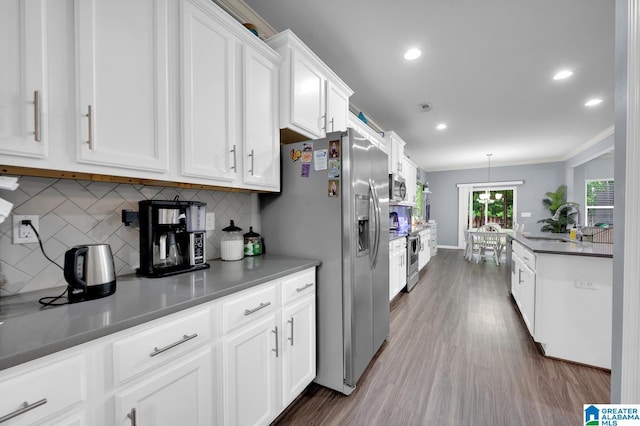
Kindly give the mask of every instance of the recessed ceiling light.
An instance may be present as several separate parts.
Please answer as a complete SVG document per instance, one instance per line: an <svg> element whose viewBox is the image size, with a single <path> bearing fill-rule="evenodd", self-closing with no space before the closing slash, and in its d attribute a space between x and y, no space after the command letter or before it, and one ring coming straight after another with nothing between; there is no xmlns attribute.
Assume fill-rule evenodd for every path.
<svg viewBox="0 0 640 426"><path fill-rule="evenodd" d="M443 130L447 128L447 124L443 123L441 123L436 126L437 131L438 130Z"/></svg>
<svg viewBox="0 0 640 426"><path fill-rule="evenodd" d="M554 75L553 79L556 80L562 80L567 78L573 75L573 71L567 70L561 70Z"/></svg>
<svg viewBox="0 0 640 426"><path fill-rule="evenodd" d="M603 100L599 98L595 98L588 100L585 104L585 106L589 107L598 105L603 102Z"/></svg>
<svg viewBox="0 0 640 426"><path fill-rule="evenodd" d="M417 48L411 48L404 54L404 58L407 60L414 60L421 56L421 51Z"/></svg>

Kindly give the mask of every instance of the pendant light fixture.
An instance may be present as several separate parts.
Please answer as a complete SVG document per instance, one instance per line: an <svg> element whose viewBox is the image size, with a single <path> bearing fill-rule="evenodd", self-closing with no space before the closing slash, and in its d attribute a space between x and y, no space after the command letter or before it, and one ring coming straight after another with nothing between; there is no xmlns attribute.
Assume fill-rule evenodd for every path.
<svg viewBox="0 0 640 426"><path fill-rule="evenodd" d="M487 154L488 160L488 187L485 192L480 194L478 201L483 204L491 204L498 200L502 198L502 193L495 193L493 198L491 198L491 159L492 153Z"/></svg>

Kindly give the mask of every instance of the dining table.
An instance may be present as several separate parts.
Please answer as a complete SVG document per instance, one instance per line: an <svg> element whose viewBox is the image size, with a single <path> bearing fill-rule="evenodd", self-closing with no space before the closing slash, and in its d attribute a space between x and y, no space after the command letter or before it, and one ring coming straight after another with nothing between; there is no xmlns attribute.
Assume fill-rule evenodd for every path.
<svg viewBox="0 0 640 426"><path fill-rule="evenodd" d="M499 264L508 236L514 236L515 232L511 229L495 229L489 230L482 228L470 228L466 231L467 235L465 239L465 258L472 262L474 254L478 254L477 263L482 258L491 256L495 258L497 266ZM487 255L487 251L491 251L491 255Z"/></svg>

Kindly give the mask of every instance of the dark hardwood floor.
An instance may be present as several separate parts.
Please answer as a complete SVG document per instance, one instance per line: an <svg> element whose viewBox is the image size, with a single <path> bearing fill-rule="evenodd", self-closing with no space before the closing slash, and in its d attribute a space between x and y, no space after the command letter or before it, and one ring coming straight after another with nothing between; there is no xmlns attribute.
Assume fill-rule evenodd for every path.
<svg viewBox="0 0 640 426"><path fill-rule="evenodd" d="M466 262L460 250L440 250L421 273L420 282L411 293L402 293L392 302L390 335L361 379L353 395L345 396L312 383L303 394L274 424L281 425L583 425L583 403L609 403L610 373L602 370L546 358L540 353L526 329L504 283L504 265L496 266L491 259L479 264Z"/></svg>

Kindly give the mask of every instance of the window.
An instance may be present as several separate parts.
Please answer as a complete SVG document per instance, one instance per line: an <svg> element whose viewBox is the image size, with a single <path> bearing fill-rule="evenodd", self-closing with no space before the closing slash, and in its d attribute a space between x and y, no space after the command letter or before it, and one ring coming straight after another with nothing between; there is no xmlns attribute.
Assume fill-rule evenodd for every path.
<svg viewBox="0 0 640 426"><path fill-rule="evenodd" d="M597 226L604 227L613 226L614 190L614 182L612 178L609 180L587 180L585 193L586 221L587 226Z"/></svg>
<svg viewBox="0 0 640 426"><path fill-rule="evenodd" d="M493 190L489 191L488 203L481 196L485 194L485 190L472 190L470 208L469 215L472 217L468 221L470 228L477 228L489 222L500 224L502 228L510 229L513 227L514 207L514 194L515 188Z"/></svg>

